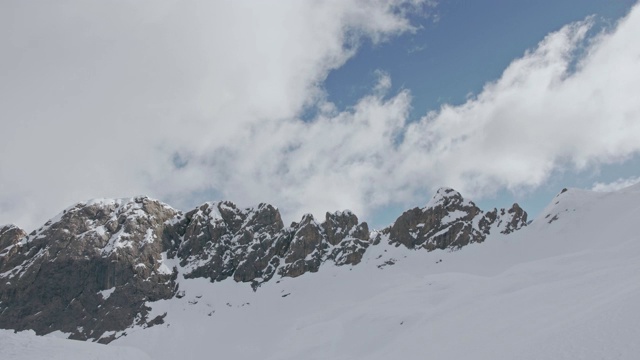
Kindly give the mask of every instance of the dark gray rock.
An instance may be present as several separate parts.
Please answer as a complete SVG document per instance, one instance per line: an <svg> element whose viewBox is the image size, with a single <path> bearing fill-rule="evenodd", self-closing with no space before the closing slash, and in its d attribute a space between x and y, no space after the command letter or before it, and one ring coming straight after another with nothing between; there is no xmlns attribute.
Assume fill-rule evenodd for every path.
<svg viewBox="0 0 640 360"><path fill-rule="evenodd" d="M177 252L180 264L184 269L184 276L188 278L205 277L213 281L221 281L232 276L236 281L249 282L256 281L261 282L270 279L275 272L273 257L282 251L282 247L287 245L282 236L283 224L278 210L269 204L260 204L257 208L239 209L232 202L220 202L218 203L207 203L187 213L177 227L183 229L181 242Z"/></svg>
<svg viewBox="0 0 640 360"><path fill-rule="evenodd" d="M51 222L24 238L16 247L16 252L6 258L3 268L12 268L0 278L0 327L19 330L32 329L38 334L45 334L57 330L69 333L73 339L99 339L107 331L122 331L136 320L141 324L145 324L147 312L145 302L169 298L174 295L176 274L163 263L162 254L164 250L162 236L165 223L175 217L178 212L163 204L143 196L135 199L112 201L98 201L79 204L64 211L57 220Z"/></svg>
<svg viewBox="0 0 640 360"><path fill-rule="evenodd" d="M105 200L76 204L28 235L16 226L0 226L0 327L19 330L34 329L38 335L60 330L77 339L91 339L106 343L113 340L118 333L133 325L145 327L162 324L164 315L149 319L148 302L187 295L177 287L181 278L208 278L212 283L230 279L251 284L254 290L275 276L292 277L319 271L324 263L331 262L339 266L360 264L367 249L383 241L413 249L457 249L470 243L484 241L487 235L495 232L510 233L526 225L527 215L516 203L511 209L484 212L453 189L442 188L425 207L408 210L391 225L372 239L368 226L349 211L327 213L321 223L309 214L285 228L278 210L269 204L260 204L254 208L241 209L227 201L204 204L183 214L157 201L142 197L125 200Z"/></svg>
<svg viewBox="0 0 640 360"><path fill-rule="evenodd" d="M370 244L370 234L366 223L359 223L357 217L349 211L341 212L327 213L323 223L317 223L311 214L305 215L300 223L292 224L295 231L288 250L285 256L285 263L277 272L282 276L296 277L308 272L317 272L323 262L331 261L338 265L354 265L360 262L364 253Z"/></svg>
<svg viewBox="0 0 640 360"><path fill-rule="evenodd" d="M224 280L231 277L237 282L250 282L255 288L275 275L294 277L310 272L317 272L323 262L330 260L339 265L359 263L369 243L369 231L366 223L359 223L357 217L350 212L327 213L323 223L319 223L309 214L285 229L277 209L267 204L260 204L257 208L239 209L232 203L228 202L207 203L185 214L184 218L175 227L181 231L182 240L177 253L186 278L204 277L209 278L212 282Z"/></svg>
<svg viewBox="0 0 640 360"><path fill-rule="evenodd" d="M387 235L390 243L411 248L424 248L430 251L437 249L458 249L471 243L483 242L491 232L496 231L506 234L517 230L526 225L527 214L516 204L508 211L495 209L489 212L485 213L471 201L465 200L459 192L449 188L440 188L425 208L415 208L405 212L389 227L382 230L381 235Z"/></svg>
<svg viewBox="0 0 640 360"><path fill-rule="evenodd" d="M14 225L6 225L1 227L0 228L0 273L4 273L12 268L10 260L14 257L16 253L20 251L20 246L17 245L19 241L27 236L25 231Z"/></svg>

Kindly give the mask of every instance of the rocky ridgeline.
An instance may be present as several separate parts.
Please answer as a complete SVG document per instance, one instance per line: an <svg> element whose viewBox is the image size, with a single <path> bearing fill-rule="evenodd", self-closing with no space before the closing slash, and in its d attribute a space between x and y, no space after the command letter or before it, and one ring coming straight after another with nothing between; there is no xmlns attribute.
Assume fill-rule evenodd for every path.
<svg viewBox="0 0 640 360"><path fill-rule="evenodd" d="M265 203L254 208L240 209L231 202L206 203L186 213L179 212L160 202L144 197L128 199L91 201L75 205L30 234L12 225L0 227L0 328L21 330L32 329L41 335L58 330L71 334L70 338L99 340L106 343L114 339L116 333L134 324L145 327L163 323L162 317L149 318L147 302L180 296L179 278L207 278L214 282L230 279L251 284L254 290L274 277L296 277L308 272L317 272L326 261L341 265L358 265L369 246L384 242L413 249L457 249L470 243L483 241L492 232L510 233L526 225L526 214L517 204L508 210L494 210L486 213L452 189L442 188L425 207L409 210L400 216L393 225L372 235L366 224L349 211L330 213L321 222L308 215L286 227L277 209Z"/></svg>
<svg viewBox="0 0 640 360"><path fill-rule="evenodd" d="M471 201L466 200L455 190L448 188L440 188L425 208L415 208L405 212L389 227L381 231L381 235L386 235L392 244L399 244L412 249L421 247L430 250L451 248L458 249L471 243L484 241L487 235L493 232L507 234L519 229L527 224L527 214L515 203L510 210L503 209L484 212Z"/></svg>
<svg viewBox="0 0 640 360"><path fill-rule="evenodd" d="M339 265L358 263L369 243L369 231L366 223L359 223L355 215L347 211L343 212L327 213L324 222L318 223L312 215L305 215L300 222L286 228L277 209L270 205L260 204L257 208L239 209L231 202L207 203L187 213L174 224L174 248L169 252L169 257L177 256L185 278L207 277L212 281L221 281L230 277L239 282L251 282L255 288L275 275L295 277L307 272L316 272L324 261L331 260Z"/></svg>

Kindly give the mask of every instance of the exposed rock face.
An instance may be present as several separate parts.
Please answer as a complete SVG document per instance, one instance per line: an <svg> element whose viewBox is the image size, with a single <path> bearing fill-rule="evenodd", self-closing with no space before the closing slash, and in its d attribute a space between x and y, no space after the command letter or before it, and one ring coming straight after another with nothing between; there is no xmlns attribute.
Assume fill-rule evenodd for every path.
<svg viewBox="0 0 640 360"><path fill-rule="evenodd" d="M330 260L338 265L355 264L359 263L366 249L370 245L368 225L364 223L359 224L356 216L348 210L344 212L326 213L325 222L319 223L309 214L304 216L301 222L292 224L292 233L289 248L284 255L285 263L279 270L279 275L294 277L301 275L306 272L317 272L323 262Z"/></svg>
<svg viewBox="0 0 640 360"><path fill-rule="evenodd" d="M6 225L0 227L0 272L4 272L4 265L5 259L7 259L11 256L19 249L15 246L18 242L21 239L27 235L25 231L21 229L14 225Z"/></svg>
<svg viewBox="0 0 640 360"><path fill-rule="evenodd" d="M187 213L176 226L182 237L177 253L186 278L205 277L213 281L221 281L229 277L239 282L251 282L254 287L270 279L278 272L281 276L295 277L309 271L316 272L324 261L333 260L338 265L359 263L369 241L369 231L366 223L359 224L356 216L349 212L331 214L327 213L325 222L319 225L311 215L304 216L300 223L294 223L288 228L284 227L278 210L268 204L261 204L256 208L241 210L228 201L217 203L207 203Z"/></svg>
<svg viewBox="0 0 640 360"><path fill-rule="evenodd" d="M174 292L176 274L162 263L162 239L165 222L176 216L175 210L156 201L143 197L127 200L113 200L79 204L64 211L57 220L51 221L19 241L3 256L2 273L0 280L0 327L20 330L32 329L41 334L57 330L70 333L74 339L100 338L106 331L121 330L131 325L136 317L139 324L147 322L144 302L170 298Z"/></svg>
<svg viewBox="0 0 640 360"><path fill-rule="evenodd" d="M518 204L514 203L510 209L505 211L505 209L500 209L500 214L496 216L495 227L500 230L500 233L507 234L518 230L528 224L527 219L527 214ZM498 210L494 209L492 212L497 214Z"/></svg>
<svg viewBox="0 0 640 360"><path fill-rule="evenodd" d="M472 202L464 200L458 192L445 188L439 190L426 207L409 210L372 239L368 226L349 211L327 213L321 223L309 214L285 228L278 209L263 203L254 208L241 209L231 202L210 202L184 213L145 197L122 200L105 200L76 204L29 235L15 226L0 227L0 328L33 329L40 335L60 329L77 339L91 339L108 342L114 339L115 333L133 325L151 326L162 323L162 316L149 320L146 302L180 296L179 281L183 278L208 278L212 283L227 279L250 283L254 290L275 276L296 277L308 272L318 272L324 262L332 262L338 265L357 265L369 247L382 241L415 249L456 249L473 242L482 242L490 232L510 233L526 225L526 214L516 203L511 209L483 212Z"/></svg>
<svg viewBox="0 0 640 360"><path fill-rule="evenodd" d="M474 242L482 242L493 230L506 234L526 226L527 214L516 204L508 211L501 209L485 213L472 202L464 199L459 192L449 188L440 188L425 208L415 208L407 211L398 218L393 225L385 229L381 233L388 236L390 243L401 245L411 248L421 247L428 250L452 248L456 249Z"/></svg>
<svg viewBox="0 0 640 360"><path fill-rule="evenodd" d="M184 219L178 223L182 237L177 254L180 259L180 264L184 269L184 276L188 278L207 277L214 281L221 281L229 277L241 282L254 281L258 282L266 281L272 277L278 264L272 262L273 257L283 252L286 242L282 237L284 227L278 210L268 204L260 204L256 209L239 210L232 202L220 202L218 203L207 203L185 214Z"/></svg>
<svg viewBox="0 0 640 360"><path fill-rule="evenodd" d="M5 225L0 227L0 251L1 251L14 244L18 242L22 237L26 236L26 233L21 229L14 225Z"/></svg>

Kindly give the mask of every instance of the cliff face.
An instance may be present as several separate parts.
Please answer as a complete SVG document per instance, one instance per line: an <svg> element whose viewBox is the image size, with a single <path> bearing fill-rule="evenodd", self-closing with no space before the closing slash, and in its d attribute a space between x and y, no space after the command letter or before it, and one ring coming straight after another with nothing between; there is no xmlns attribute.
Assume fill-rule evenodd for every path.
<svg viewBox="0 0 640 360"><path fill-rule="evenodd" d="M230 277L239 282L251 282L255 288L275 275L295 277L307 272L316 272L324 261L330 260L339 265L358 263L369 242L369 231L366 223L359 223L357 217L349 212L326 213L325 222L319 223L310 215L305 215L300 222L285 228L278 210L271 205L261 204L256 208L238 209L231 201L218 203L207 203L185 214L174 226L177 246L175 252L186 278L205 277L212 281L221 281Z"/></svg>
<svg viewBox="0 0 640 360"><path fill-rule="evenodd" d="M154 200L142 197L128 200L112 200L78 204L64 211L61 215L2 251L2 263L0 285L0 327L19 329L32 329L41 334L57 330L70 333L74 339L100 338L105 332L120 330L133 323L144 324L160 320L146 318L145 302L168 298L174 295L177 272L163 264L164 230L178 212Z"/></svg>
<svg viewBox="0 0 640 360"><path fill-rule="evenodd" d="M250 283L254 290L274 277L294 277L319 270L325 262L340 265L357 265L369 247L384 241L414 249L457 249L472 242L482 242L488 234L495 232L509 233L526 225L526 213L515 204L510 210L495 210L485 213L452 189L440 189L426 207L409 210L400 216L393 225L372 236L367 225L349 211L328 213L321 222L308 215L287 227L283 224L279 211L271 205L261 204L254 208L241 209L231 202L206 203L186 213L179 212L160 202L144 197L130 199L94 201L76 204L29 235L15 226L0 227L0 327L19 330L32 329L41 335L57 330L72 334L72 338L111 342L115 333L133 325L152 326L163 322L163 315L149 320L147 303L180 295L179 278L208 278L212 283L231 278L235 281Z"/></svg>

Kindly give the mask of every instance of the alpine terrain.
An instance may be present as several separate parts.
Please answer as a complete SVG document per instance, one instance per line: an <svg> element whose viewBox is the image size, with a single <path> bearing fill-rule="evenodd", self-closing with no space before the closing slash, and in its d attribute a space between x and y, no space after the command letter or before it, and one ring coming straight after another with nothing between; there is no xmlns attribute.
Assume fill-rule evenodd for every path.
<svg viewBox="0 0 640 360"><path fill-rule="evenodd" d="M106 358L126 358L343 359L433 358L454 359L633 359L640 351L640 311L640 243L635 225L640 216L640 184L611 193L564 189L532 223L516 203L509 209L482 210L451 188L440 188L426 206L405 211L391 226L375 231L349 211L327 213L321 220L305 214L300 221L285 225L277 208L265 203L245 210L230 202L209 202L185 213L147 197L77 203L29 234L15 225L0 226L0 327L20 333L0 332L0 347L12 358L88 358L92 352ZM87 340L77 342L57 338Z"/></svg>

